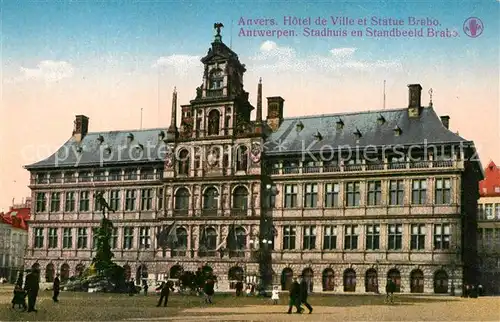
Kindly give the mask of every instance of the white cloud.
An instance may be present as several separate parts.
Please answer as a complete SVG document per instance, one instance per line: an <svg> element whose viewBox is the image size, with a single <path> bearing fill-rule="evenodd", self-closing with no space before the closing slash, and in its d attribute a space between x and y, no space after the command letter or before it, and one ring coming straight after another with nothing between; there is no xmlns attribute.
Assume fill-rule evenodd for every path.
<svg viewBox="0 0 500 322"><path fill-rule="evenodd" d="M31 68L21 67L20 71L22 75L16 79L17 81L28 80L38 80L48 82L56 82L61 80L72 76L74 72L74 68L69 62L63 61L44 60L37 64L36 68Z"/></svg>
<svg viewBox="0 0 500 322"><path fill-rule="evenodd" d="M363 60L353 58L354 54L358 50L355 48L332 48L327 55L313 55L305 57L301 57L297 54L296 50L290 47L282 47L272 41L266 41L260 46L260 50L258 54L249 59L254 62L256 68L270 69L274 71L290 71L305 72L309 71L318 72L323 71L330 72L344 70L371 71L382 69L399 69L403 66L398 61L380 60Z"/></svg>
<svg viewBox="0 0 500 322"><path fill-rule="evenodd" d="M173 54L175 55L166 56L158 58L156 62L153 65L153 67L162 68L166 67L167 68L173 68L176 74L182 76L190 74L194 68L199 69L202 64L200 61L201 57L200 56L196 56L177 54Z"/></svg>

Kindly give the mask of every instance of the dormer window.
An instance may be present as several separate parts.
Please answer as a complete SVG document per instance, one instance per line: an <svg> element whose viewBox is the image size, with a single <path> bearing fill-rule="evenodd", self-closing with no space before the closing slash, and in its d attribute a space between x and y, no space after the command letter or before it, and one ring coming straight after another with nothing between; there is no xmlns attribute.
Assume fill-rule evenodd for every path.
<svg viewBox="0 0 500 322"><path fill-rule="evenodd" d="M102 144L104 141L104 137L101 135L99 135L97 139L97 141L100 143L98 144Z"/></svg>
<svg viewBox="0 0 500 322"><path fill-rule="evenodd" d="M299 120L297 124L296 125L296 130L297 132L301 132L302 131L304 127L303 123Z"/></svg>
<svg viewBox="0 0 500 322"><path fill-rule="evenodd" d="M395 136L400 136L402 133L402 129L398 126L396 125L394 129L393 130L395 134Z"/></svg>
<svg viewBox="0 0 500 322"><path fill-rule="evenodd" d="M221 69L217 69L213 71L212 71L210 76L209 85L209 89L214 90L221 89L223 86L223 77L224 79L223 73Z"/></svg>
<svg viewBox="0 0 500 322"><path fill-rule="evenodd" d="M380 114L378 118L377 117L377 121L379 125L383 125L386 121L387 120L383 117L384 116Z"/></svg>
<svg viewBox="0 0 500 322"><path fill-rule="evenodd" d="M321 141L323 138L320 132L318 131L314 134L314 138L318 141Z"/></svg>
<svg viewBox="0 0 500 322"><path fill-rule="evenodd" d="M130 143L134 140L134 135L131 133L130 132L127 136L127 140L129 144Z"/></svg>
<svg viewBox="0 0 500 322"><path fill-rule="evenodd" d="M338 131L339 130L343 128L344 127L344 123L342 119L339 118L336 123L336 127Z"/></svg>
<svg viewBox="0 0 500 322"><path fill-rule="evenodd" d="M357 130L354 132L355 137L358 139L362 137L362 134L359 129L355 129Z"/></svg>

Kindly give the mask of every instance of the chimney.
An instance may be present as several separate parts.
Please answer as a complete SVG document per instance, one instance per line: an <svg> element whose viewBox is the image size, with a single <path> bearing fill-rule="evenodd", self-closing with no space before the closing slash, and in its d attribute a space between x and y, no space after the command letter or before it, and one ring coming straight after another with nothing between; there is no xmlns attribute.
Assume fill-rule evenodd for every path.
<svg viewBox="0 0 500 322"><path fill-rule="evenodd" d="M173 134L176 139L178 133L176 125L177 105L177 94L175 86L174 89L172 99L171 118L171 123L169 127L167 132L170 134Z"/></svg>
<svg viewBox="0 0 500 322"><path fill-rule="evenodd" d="M409 102L408 109L410 118L411 117L418 117L420 114L422 108L421 101L421 94L422 88L420 84L410 84L409 86L408 84L409 92Z"/></svg>
<svg viewBox="0 0 500 322"><path fill-rule="evenodd" d="M267 123L274 133L279 128L283 120L284 103L284 99L279 96L275 97L268 97L267 100L268 107L267 110Z"/></svg>
<svg viewBox="0 0 500 322"><path fill-rule="evenodd" d="M74 125L73 136L77 142L81 142L88 132L89 120L88 116L82 115L76 115L75 118Z"/></svg>
<svg viewBox="0 0 500 322"><path fill-rule="evenodd" d="M260 77L258 85L257 102L256 121L259 123L263 122L262 121L262 80Z"/></svg>
<svg viewBox="0 0 500 322"><path fill-rule="evenodd" d="M440 119L441 117L441 121L443 125L446 129L449 129L449 123L450 117L448 116L441 116Z"/></svg>

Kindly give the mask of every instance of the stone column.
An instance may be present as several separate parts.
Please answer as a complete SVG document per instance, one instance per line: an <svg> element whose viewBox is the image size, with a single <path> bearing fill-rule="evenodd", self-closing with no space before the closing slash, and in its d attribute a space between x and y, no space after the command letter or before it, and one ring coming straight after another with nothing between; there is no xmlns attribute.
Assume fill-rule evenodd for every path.
<svg viewBox="0 0 500 322"><path fill-rule="evenodd" d="M425 224L426 230L425 250L428 251L432 250L433 248L433 224Z"/></svg>
<svg viewBox="0 0 500 322"><path fill-rule="evenodd" d="M367 193L366 195L367 189L367 184L366 180L360 180L360 201L359 206L365 206L366 204L366 199Z"/></svg>
<svg viewBox="0 0 500 322"><path fill-rule="evenodd" d="M345 250L344 249L344 242L345 226L340 224L341 225L337 225L337 248L341 251ZM343 280L343 276L341 276L342 281ZM343 275L343 270L342 273Z"/></svg>
<svg viewBox="0 0 500 322"><path fill-rule="evenodd" d="M388 228L388 224L386 223L380 225L380 243L379 241L380 246L380 250L387 250L388 248L388 237L389 233ZM403 244L403 241L402 242Z"/></svg>
<svg viewBox="0 0 500 322"><path fill-rule="evenodd" d="M407 223L404 223L403 226L402 245L402 250L403 252L407 252L410 250L411 232L411 224Z"/></svg>
<svg viewBox="0 0 500 322"><path fill-rule="evenodd" d="M318 250L322 250L323 246L323 240L324 230L324 226L322 225L316 225L316 247L314 247Z"/></svg>

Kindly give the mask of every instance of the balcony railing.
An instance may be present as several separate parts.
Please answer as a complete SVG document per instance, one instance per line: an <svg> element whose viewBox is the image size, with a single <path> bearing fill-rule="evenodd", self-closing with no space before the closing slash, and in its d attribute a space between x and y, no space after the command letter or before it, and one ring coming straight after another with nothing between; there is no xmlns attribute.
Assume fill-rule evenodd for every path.
<svg viewBox="0 0 500 322"><path fill-rule="evenodd" d="M139 175L135 174L125 174L125 175L113 173L108 175L100 174L89 175L91 176L77 177L72 175L63 177L58 176L52 177L36 178L30 179L30 185L60 184L65 183L76 183L105 182L115 181L148 180L159 180L163 177L163 173L160 169L158 173L144 173Z"/></svg>
<svg viewBox="0 0 500 322"><path fill-rule="evenodd" d="M173 216L180 216L178 217L187 216L188 214L188 210L186 209L174 209L173 212Z"/></svg>
<svg viewBox="0 0 500 322"><path fill-rule="evenodd" d="M322 173L345 172L375 171L390 170L422 169L437 168L449 168L454 166L454 161L443 161L439 160L437 161L432 161L390 162L386 163L380 162L381 163L375 162L363 164L346 164L342 165L330 164L325 164L321 166L286 166L281 168L273 167L270 171L272 175L282 175L301 174Z"/></svg>
<svg viewBox="0 0 500 322"><path fill-rule="evenodd" d="M198 257L211 257L220 256L216 250L198 250Z"/></svg>
<svg viewBox="0 0 500 322"><path fill-rule="evenodd" d="M247 209L237 208L233 208L232 210L231 208L230 216L235 217L242 217L247 216L248 211Z"/></svg>
<svg viewBox="0 0 500 322"><path fill-rule="evenodd" d="M207 90L206 93L206 97L210 97L208 98L215 97L219 97L223 95L223 90L221 89L216 89L214 90Z"/></svg>
<svg viewBox="0 0 500 322"><path fill-rule="evenodd" d="M210 217L213 216L217 216L218 210L218 209L211 208L209 209L202 209L201 214L202 216L206 216Z"/></svg>

